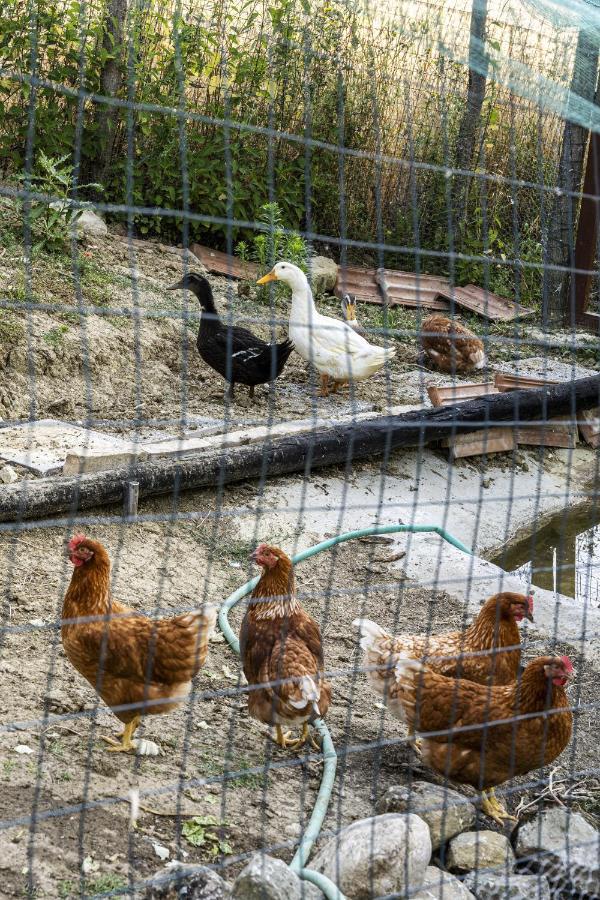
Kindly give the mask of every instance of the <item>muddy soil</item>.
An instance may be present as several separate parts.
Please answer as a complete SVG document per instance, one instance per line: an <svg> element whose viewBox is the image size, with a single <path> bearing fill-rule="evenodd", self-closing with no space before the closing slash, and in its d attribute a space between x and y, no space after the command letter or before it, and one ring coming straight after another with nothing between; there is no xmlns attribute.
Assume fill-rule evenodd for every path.
<svg viewBox="0 0 600 900"><path fill-rule="evenodd" d="M108 753L101 736L118 733L119 723L105 707L96 705L94 692L69 665L61 649L57 621L71 569L63 554L64 529L44 528L34 532L0 536L0 566L8 622L0 646L3 707L0 736L0 861L3 897L21 896L27 886L26 867L31 862L37 897L75 897L83 883L89 895L134 884L164 869L155 847L172 859L217 864L231 880L251 851L265 847L288 861L313 805L322 772L320 761L277 748L267 737L264 727L248 717L237 657L219 635L211 645L208 663L195 682L195 693L189 704L169 716L146 718L143 734L160 745L161 756L142 759ZM413 632L459 626L464 618L460 602L405 583L399 570L386 563L387 544L353 542L298 566L298 584L302 601L323 627L327 668L333 673L334 701L327 721L339 756L338 775L323 834L373 812L375 801L389 786L416 776L433 779L406 745L404 726L383 711L356 668L359 661L351 620L364 613L385 626ZM209 516L214 500L207 494L182 500L182 509L206 509L205 519L163 526L154 522L125 527L104 525L86 529L108 547L113 563L114 595L136 608L169 614L205 600L220 602L252 574L247 560L250 544L237 539L233 522ZM579 715L577 737L561 761L568 769L588 769L600 736L600 728L589 707ZM181 825L195 816L213 816L224 828L206 827L206 844L195 848L181 834ZM130 828L128 795L138 789L142 806L136 830ZM581 703L593 700L593 673L580 669ZM228 493L226 508L233 509L244 502L244 490ZM293 536L264 535L260 537L293 549ZM538 789L519 788L509 799L511 806ZM158 499L146 511L163 514L169 511ZM239 607L230 615L236 630L243 611ZM538 645L525 653L536 656L543 651ZM536 782L536 772L521 782Z"/></svg>

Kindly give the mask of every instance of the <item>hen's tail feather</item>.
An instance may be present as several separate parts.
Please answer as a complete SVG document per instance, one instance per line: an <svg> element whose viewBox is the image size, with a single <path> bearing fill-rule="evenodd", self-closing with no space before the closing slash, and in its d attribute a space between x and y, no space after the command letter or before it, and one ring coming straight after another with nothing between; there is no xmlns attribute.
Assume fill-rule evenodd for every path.
<svg viewBox="0 0 600 900"><path fill-rule="evenodd" d="M214 604L206 604L199 609L183 615L179 617L179 621L185 626L205 627L209 630L209 634L212 634L217 621L218 607Z"/></svg>
<svg viewBox="0 0 600 900"><path fill-rule="evenodd" d="M298 685L300 696L296 699L289 698L289 704L296 709L301 709L311 703L316 716L320 716L318 702L320 698L320 688L311 676L305 675L299 680Z"/></svg>
<svg viewBox="0 0 600 900"><path fill-rule="evenodd" d="M377 647L377 642L381 640L392 640L391 635L376 623L368 619L359 618L353 621L352 625L359 630L360 638L360 646L365 652L381 648Z"/></svg>

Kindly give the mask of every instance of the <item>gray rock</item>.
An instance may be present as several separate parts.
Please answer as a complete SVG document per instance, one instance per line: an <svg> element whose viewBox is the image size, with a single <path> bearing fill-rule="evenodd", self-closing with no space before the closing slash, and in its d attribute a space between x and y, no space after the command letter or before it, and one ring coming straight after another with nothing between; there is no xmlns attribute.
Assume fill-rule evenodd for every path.
<svg viewBox="0 0 600 900"><path fill-rule="evenodd" d="M551 886L569 893L576 891L593 896L600 896L600 834L580 813L571 813L563 807L553 807L544 810L519 829L516 844L516 852L519 857L532 857L530 864L547 876Z"/></svg>
<svg viewBox="0 0 600 900"><path fill-rule="evenodd" d="M338 266L334 261L326 257L320 256L315 256L310 259L309 264L309 277L314 295L330 292L334 289L337 279Z"/></svg>
<svg viewBox="0 0 600 900"><path fill-rule="evenodd" d="M102 238L107 236L108 232L108 228L103 219L91 210L85 209L77 220L77 230L79 235L95 238Z"/></svg>
<svg viewBox="0 0 600 900"><path fill-rule="evenodd" d="M547 879L543 876L529 875L517 875L513 873L506 875L477 872L472 872L465 876L463 885L471 891L480 900L550 900L550 891Z"/></svg>
<svg viewBox="0 0 600 900"><path fill-rule="evenodd" d="M473 804L459 792L423 781L415 781L410 788L403 785L395 785L389 788L379 802L377 808L378 813L395 812L411 812L421 817L429 826L433 850L437 849L440 845L473 825L476 819L476 810Z"/></svg>
<svg viewBox="0 0 600 900"><path fill-rule="evenodd" d="M448 869L462 872L466 872L475 869L490 869L499 868L512 870L515 862L514 854L510 843L505 835L491 831L483 830L462 833L454 838L450 843L446 859Z"/></svg>
<svg viewBox="0 0 600 900"><path fill-rule="evenodd" d="M309 866L331 879L350 900L363 900L395 893L404 894L407 889L420 887L431 855L431 842L428 825L420 818L412 814L386 814L357 821L342 830L323 847Z"/></svg>
<svg viewBox="0 0 600 900"><path fill-rule="evenodd" d="M213 871L205 867L189 865L181 865L167 873L160 873L149 885L144 895L144 900L230 900L232 895L230 886Z"/></svg>
<svg viewBox="0 0 600 900"><path fill-rule="evenodd" d="M458 878L433 866L428 866L426 870L423 884L420 890L416 893L412 895L412 900L475 900L474 896L464 885Z"/></svg>
<svg viewBox="0 0 600 900"><path fill-rule="evenodd" d="M13 483L18 480L19 476L13 467L9 465L7 465L0 468L0 481L4 484L9 484Z"/></svg>
<svg viewBox="0 0 600 900"><path fill-rule="evenodd" d="M303 895L303 884L300 878L281 860L257 852L238 876L233 885L232 897L236 900L300 900L309 896L305 888Z"/></svg>

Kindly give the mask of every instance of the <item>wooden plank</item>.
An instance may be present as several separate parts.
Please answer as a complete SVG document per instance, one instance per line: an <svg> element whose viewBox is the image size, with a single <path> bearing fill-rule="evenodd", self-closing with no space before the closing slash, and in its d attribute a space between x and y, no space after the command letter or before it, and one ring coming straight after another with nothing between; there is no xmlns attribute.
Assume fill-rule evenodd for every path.
<svg viewBox="0 0 600 900"><path fill-rule="evenodd" d="M245 262L234 256L194 243L191 247L191 251L197 256L209 273L227 276L237 280L256 280L259 275L258 266L252 262Z"/></svg>
<svg viewBox="0 0 600 900"><path fill-rule="evenodd" d="M445 439L452 431L461 434L481 430L483 424L490 431L497 426L505 428L519 416L519 422L527 422L548 414L552 416L568 415L574 407L577 412L599 406L600 379L599 375L536 391L519 391L478 398L448 407L415 410L396 416L385 415L365 420L327 426L305 434L275 439L267 443L211 452L191 459L172 459L142 462L128 468L74 476L26 480L0 487L0 521L9 522L39 519L67 512L71 521L80 511L111 503L122 503L124 480L138 480L140 485L139 498L169 494L176 488L177 493L204 488L214 489L215 483L228 484L255 478L270 479L290 473L300 473L307 479L316 469L348 463L357 460L372 460L403 447L414 447Z"/></svg>
<svg viewBox="0 0 600 900"><path fill-rule="evenodd" d="M541 378L519 374L495 372L494 383L496 387L500 392L504 392L519 389L536 389L548 385L554 385L564 383L553 379L545 378Z"/></svg>
<svg viewBox="0 0 600 900"><path fill-rule="evenodd" d="M62 475L67 476L104 471L108 469L114 469L127 466L131 466L149 458L143 444L139 444L133 452L122 451L118 449L110 449L102 450L87 448L79 448L68 452L62 467Z"/></svg>
<svg viewBox="0 0 600 900"><path fill-rule="evenodd" d="M434 407L447 406L459 402L473 399L477 397L500 393L492 381L483 383L458 383L455 385L445 386L427 385L427 392Z"/></svg>
<svg viewBox="0 0 600 900"><path fill-rule="evenodd" d="M574 311L576 323L600 335L600 314L589 310L589 301L592 284L597 275L597 240L600 215L600 135L592 131L589 141L586 166L575 241L573 271L570 275L569 294L569 302L564 311L564 324L568 326L572 324L571 318ZM575 309L572 308L574 298Z"/></svg>
<svg viewBox="0 0 600 900"><path fill-rule="evenodd" d="M450 449L450 459L469 457L493 453L514 451L517 447L515 432L514 428L502 428L492 430L484 429L444 440L441 445Z"/></svg>
<svg viewBox="0 0 600 900"><path fill-rule="evenodd" d="M228 449L260 443L267 445L270 440L302 434L334 424L342 425L351 421L361 421L373 417L373 409L335 419L310 418L279 423L272 426L253 426L208 436L204 435L171 439L141 444L138 459L175 458L184 458L204 452ZM69 454L63 468L63 475L81 474L115 469L134 461L134 457L129 457L118 451L113 452L81 450ZM389 415L403 414L410 409L415 410L423 407L419 405L405 406L392 406L388 411Z"/></svg>
<svg viewBox="0 0 600 900"><path fill-rule="evenodd" d="M592 409L584 410L579 413L579 431L584 440L592 447L596 449L600 447L600 407Z"/></svg>
<svg viewBox="0 0 600 900"><path fill-rule="evenodd" d="M462 287L450 287L440 290L440 294L449 300L454 302L458 305L489 319L503 321L509 321L519 317L523 317L533 315L534 311L505 298L501 297L475 285L469 285Z"/></svg>
<svg viewBox="0 0 600 900"><path fill-rule="evenodd" d="M474 456L489 453L510 451L516 449L516 442L513 428L506 429L482 430L465 435L459 435L446 439L441 445L450 449L450 459ZM432 403L435 407L448 406L459 402L499 393L492 382L480 383L457 384L443 387L431 385L427 386L427 392Z"/></svg>
<svg viewBox="0 0 600 900"><path fill-rule="evenodd" d="M544 422L532 423L526 427L520 426L517 430L517 443L520 445L553 447L569 449L574 449L578 442L577 425L568 417L556 417Z"/></svg>

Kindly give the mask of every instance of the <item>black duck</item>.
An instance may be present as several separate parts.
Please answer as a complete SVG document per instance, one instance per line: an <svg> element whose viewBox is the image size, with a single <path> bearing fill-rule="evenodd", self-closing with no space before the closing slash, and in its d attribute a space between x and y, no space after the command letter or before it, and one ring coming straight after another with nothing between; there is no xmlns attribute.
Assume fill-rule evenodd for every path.
<svg viewBox="0 0 600 900"><path fill-rule="evenodd" d="M190 290L196 295L203 309L197 339L197 348L202 359L229 383L229 396L233 398L235 384L244 384L250 387L249 397L254 397L254 386L272 381L280 375L294 347L293 342L286 340L280 343L269 344L245 328L227 325L220 319L215 305L211 287L207 279L196 273L190 273L167 290Z"/></svg>

